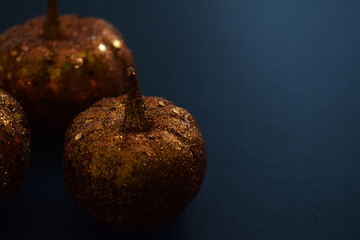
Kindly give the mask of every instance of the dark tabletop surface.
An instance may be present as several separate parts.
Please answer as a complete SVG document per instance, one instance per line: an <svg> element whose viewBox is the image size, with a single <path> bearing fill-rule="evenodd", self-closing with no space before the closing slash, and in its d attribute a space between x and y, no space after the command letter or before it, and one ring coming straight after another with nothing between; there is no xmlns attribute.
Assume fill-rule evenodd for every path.
<svg viewBox="0 0 360 240"><path fill-rule="evenodd" d="M140 82L144 95L162 96L189 110L197 120L202 130L208 153L207 175L202 190L183 215L169 224L152 229L140 231L117 229L94 221L78 208L67 194L61 170L62 138L33 136L31 164L27 179L17 199L0 212L0 239L143 239L234 239L255 240L268 239L283 240L360 239L360 29L360 2L332 0L187 0L179 1L157 0L116 1L110 0L81 0L77 1L61 0L59 6L61 13L77 13L104 18L120 29L127 43L132 49L137 63ZM0 2L0 32L31 17L45 13L45 0L39 1L18 0Z"/></svg>

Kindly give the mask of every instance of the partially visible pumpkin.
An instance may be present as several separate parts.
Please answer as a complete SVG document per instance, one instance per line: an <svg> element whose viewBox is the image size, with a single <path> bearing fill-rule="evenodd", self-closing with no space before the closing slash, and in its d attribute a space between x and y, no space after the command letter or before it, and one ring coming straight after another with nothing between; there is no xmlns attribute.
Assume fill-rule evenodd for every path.
<svg viewBox="0 0 360 240"><path fill-rule="evenodd" d="M25 113L20 105L17 101L4 91L0 89L0 207L2 207L15 198L20 190L25 179L29 163L30 139L30 132Z"/></svg>
<svg viewBox="0 0 360 240"><path fill-rule="evenodd" d="M0 86L17 99L28 113L32 127L37 131L59 134L63 134L70 121L80 112L84 110L96 101L104 97L117 96L125 92L124 71L128 64L133 64L132 54L126 46L120 33L109 23L101 19L82 17L74 15L58 16L56 5L56 0L48 0L48 12L47 17L41 17L30 20L23 25L13 27L0 36Z"/></svg>

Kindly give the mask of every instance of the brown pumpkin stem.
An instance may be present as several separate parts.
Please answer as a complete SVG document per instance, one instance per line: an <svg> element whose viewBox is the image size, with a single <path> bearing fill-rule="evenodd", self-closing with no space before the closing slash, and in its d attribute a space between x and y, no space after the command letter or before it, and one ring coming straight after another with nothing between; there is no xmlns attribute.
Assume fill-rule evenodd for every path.
<svg viewBox="0 0 360 240"><path fill-rule="evenodd" d="M48 39L60 39L64 36L62 31L59 25L59 20L58 13L57 4L56 0L48 0L47 3L48 3L48 7L46 19L43 27L44 31L44 37Z"/></svg>
<svg viewBox="0 0 360 240"><path fill-rule="evenodd" d="M147 109L141 93L136 73L134 67L129 67L125 70L127 71L126 82L127 91L128 91L127 101L125 105L125 127L130 130L139 132L144 131L151 127L153 123L153 120L151 115Z"/></svg>

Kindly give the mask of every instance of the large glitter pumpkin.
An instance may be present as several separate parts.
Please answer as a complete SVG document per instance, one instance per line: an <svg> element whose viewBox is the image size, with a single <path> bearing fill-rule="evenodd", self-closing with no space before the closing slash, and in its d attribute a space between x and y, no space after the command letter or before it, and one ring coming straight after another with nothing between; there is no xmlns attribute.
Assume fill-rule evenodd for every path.
<svg viewBox="0 0 360 240"><path fill-rule="evenodd" d="M143 97L140 92L134 69L128 68L127 87L129 94L115 98L102 99L77 116L69 127L66 135L63 165L64 174L68 190L77 204L95 218L105 222L132 228L150 226L168 221L180 215L197 194L200 189L205 174L206 164L206 155L203 138L195 120L187 111L160 97Z"/></svg>
<svg viewBox="0 0 360 240"><path fill-rule="evenodd" d="M28 114L32 128L48 132L59 133L65 132L68 123L80 112L84 110L96 101L104 97L117 96L125 92L124 73L127 64L134 64L130 50L126 47L121 35L115 28L104 20L93 18L86 18L73 15L62 16L58 18L55 0L48 0L48 12L47 17L41 17L30 20L23 25L13 27L0 36L0 86L7 91L20 102Z"/></svg>
<svg viewBox="0 0 360 240"><path fill-rule="evenodd" d="M28 167L30 144L30 133L28 123L24 112L19 103L14 100L11 96L4 91L0 89L0 208L15 198L21 188L27 172Z"/></svg>

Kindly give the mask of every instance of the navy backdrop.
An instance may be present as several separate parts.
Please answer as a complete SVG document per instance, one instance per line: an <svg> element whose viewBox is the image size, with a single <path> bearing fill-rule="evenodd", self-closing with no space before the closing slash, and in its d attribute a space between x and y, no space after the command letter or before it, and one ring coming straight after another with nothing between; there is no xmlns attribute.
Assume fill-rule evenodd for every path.
<svg viewBox="0 0 360 240"><path fill-rule="evenodd" d="M62 139L34 139L31 156L31 165L27 180L18 198L0 212L0 239L144 239L271 239L282 240L360 239L360 67L360 13L360 1L320 0L186 0L179 1L153 0L113 1L109 0L60 0L59 5L61 13L76 13L104 18L119 28L135 56L144 95L162 96L189 110L198 121L206 141L208 156L207 175L201 192L181 217L167 225L144 231L126 231L98 223L91 219L73 203L66 191L61 171ZM0 2L0 32L4 31L15 24L21 24L27 19L45 12L45 1L14 0Z"/></svg>

